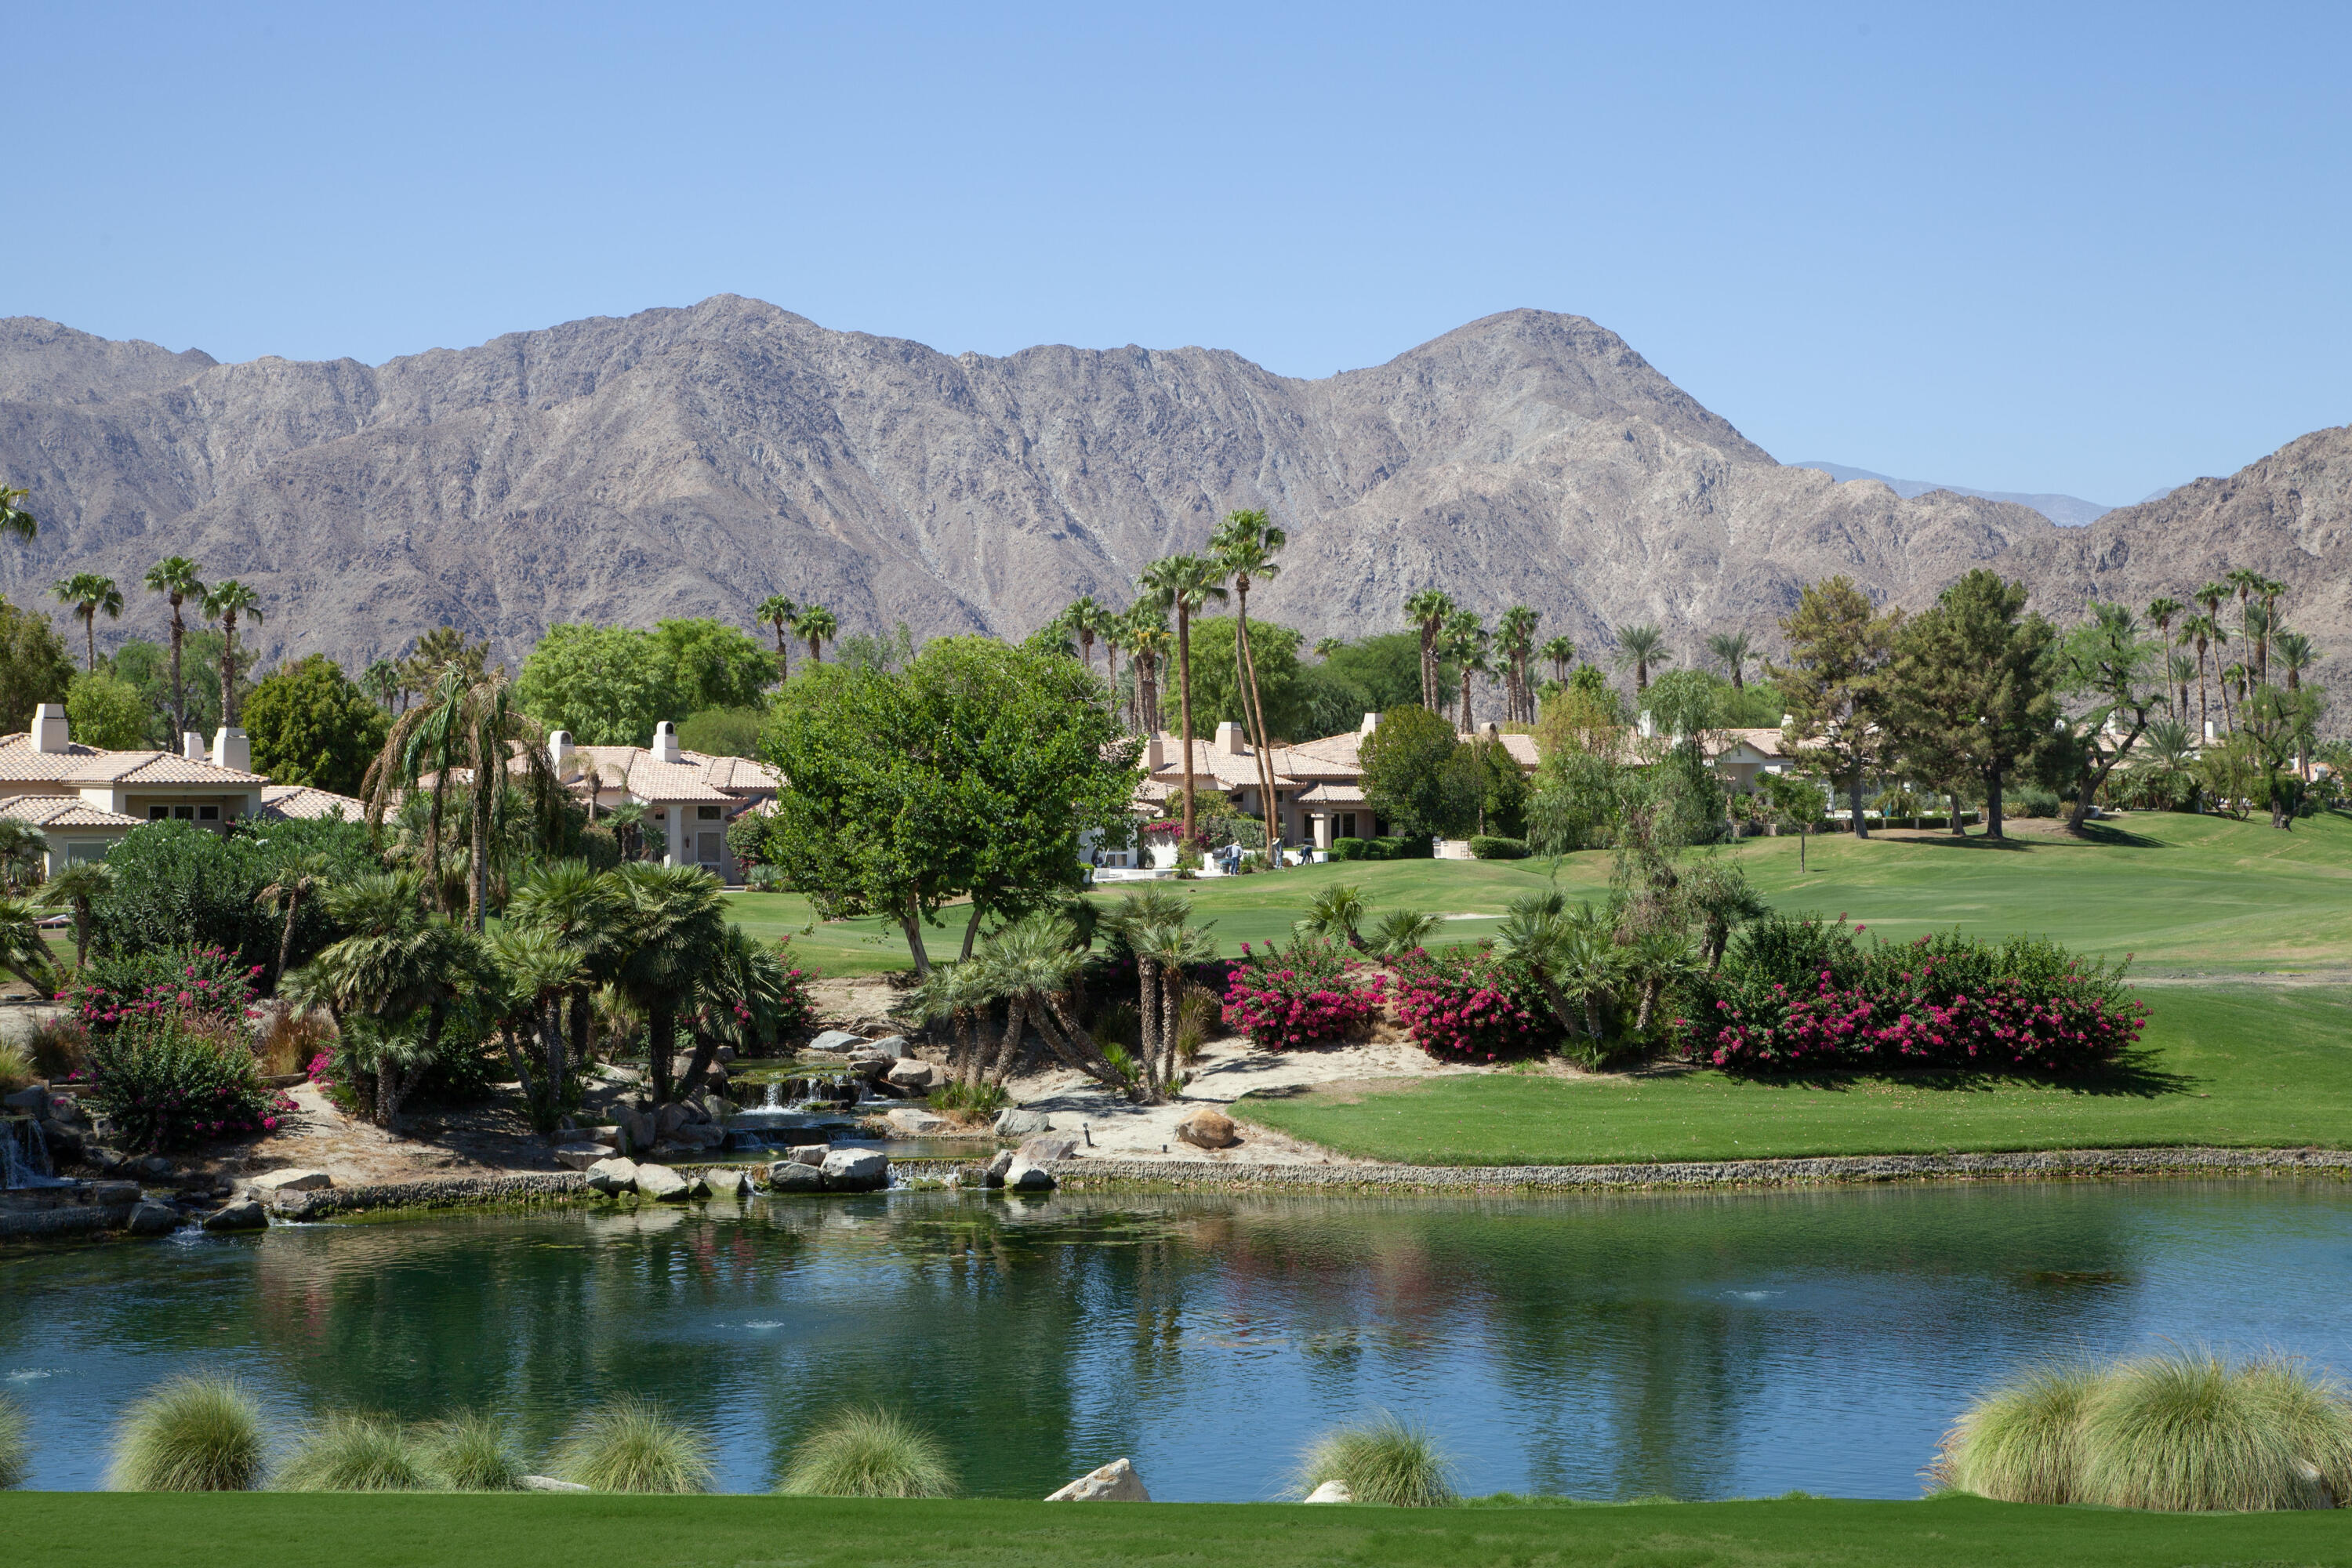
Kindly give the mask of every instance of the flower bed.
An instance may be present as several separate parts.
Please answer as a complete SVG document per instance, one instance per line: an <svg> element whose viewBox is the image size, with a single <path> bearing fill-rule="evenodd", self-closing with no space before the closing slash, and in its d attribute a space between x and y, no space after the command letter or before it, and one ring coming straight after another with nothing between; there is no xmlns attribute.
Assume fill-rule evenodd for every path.
<svg viewBox="0 0 2352 1568"><path fill-rule="evenodd" d="M194 946L148 949L125 957L93 959L85 981L58 998L75 1004L82 1022L94 1035L136 1020L187 1013L217 1020L241 1020L247 1016L254 1000L253 981L263 972L260 965L246 967L220 947L199 943Z"/></svg>
<svg viewBox="0 0 2352 1568"><path fill-rule="evenodd" d="M1432 1057L1445 1060L1481 1063L1511 1058L1545 1049L1559 1032L1532 976L1509 961L1484 949L1455 949L1437 956L1417 949L1401 963L1396 1011L1417 1045Z"/></svg>
<svg viewBox="0 0 2352 1568"><path fill-rule="evenodd" d="M1330 943L1301 940L1285 952L1270 945L1262 954L1243 943L1243 959L1229 971L1223 994L1223 1019L1229 1026L1244 1031L1257 1047L1282 1051L1366 1033L1379 1016L1385 998L1387 978Z"/></svg>
<svg viewBox="0 0 2352 1568"><path fill-rule="evenodd" d="M2138 1041L2147 1012L2123 986L2123 966L2076 958L2047 939L2021 938L1990 943L1952 931L1902 944L1864 944L1840 922L1769 921L1741 933L1684 1047L1688 1058L1735 1070L1780 1070L1808 1067L1938 1067L2008 1072L2074 1072L2110 1062Z"/></svg>

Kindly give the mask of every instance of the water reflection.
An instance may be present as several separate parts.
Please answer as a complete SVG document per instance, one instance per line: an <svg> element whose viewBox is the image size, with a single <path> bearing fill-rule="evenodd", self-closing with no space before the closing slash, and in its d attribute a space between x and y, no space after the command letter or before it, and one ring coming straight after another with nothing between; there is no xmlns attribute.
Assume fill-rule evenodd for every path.
<svg viewBox="0 0 2352 1568"><path fill-rule="evenodd" d="M0 1382L35 1412L37 1487L95 1485L112 1415L160 1375L200 1363L247 1375L287 1419L336 1404L425 1417L461 1405L507 1409L542 1445L582 1406L620 1391L650 1394L721 1435L729 1489L764 1488L802 1425L847 1398L904 1404L947 1437L973 1491L1034 1497L1101 1461L1129 1453L1159 1497L1234 1500L1276 1495L1300 1447L1323 1426L1381 1407L1427 1421L1462 1458L1470 1489L1696 1497L1809 1490L1906 1497L1944 1424L1971 1391L2022 1361L2053 1353L2127 1350L2158 1338L2292 1350L2351 1367L2338 1302L2352 1281L2352 1206L2341 1184L2258 1182L1958 1187L1537 1200L1060 1196L1045 1202L919 1193L614 1213L580 1210L280 1228L257 1238L0 1253Z"/></svg>

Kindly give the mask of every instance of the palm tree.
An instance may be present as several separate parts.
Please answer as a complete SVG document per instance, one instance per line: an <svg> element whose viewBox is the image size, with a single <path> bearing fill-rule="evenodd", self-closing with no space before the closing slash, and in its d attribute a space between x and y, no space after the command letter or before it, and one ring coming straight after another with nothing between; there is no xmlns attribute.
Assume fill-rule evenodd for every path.
<svg viewBox="0 0 2352 1568"><path fill-rule="evenodd" d="M1575 644L1564 635L1548 640L1538 651L1539 655L1553 665L1555 681L1565 684L1569 667L1576 656Z"/></svg>
<svg viewBox="0 0 2352 1568"><path fill-rule="evenodd" d="M289 857L277 868L272 881L257 894L256 903L276 906L283 910L284 918L276 963L269 975L273 990L288 968L298 912L304 900L328 885L333 865L324 853L308 852Z"/></svg>
<svg viewBox="0 0 2352 1568"><path fill-rule="evenodd" d="M1129 931L1129 942L1146 978L1140 1005L1147 1016L1157 1003L1157 1026L1147 1042L1140 1065L1143 1077L1141 1098L1148 1103L1160 1103L1176 1083L1181 1002L1187 984L1187 967L1216 957L1216 943L1204 929L1192 926L1180 919Z"/></svg>
<svg viewBox="0 0 2352 1568"><path fill-rule="evenodd" d="M2189 681L2197 677L2199 669L2198 661L2186 653L2175 652L2170 655L2167 667L2168 680L2168 702L2176 716L2185 724L2187 721L2187 689Z"/></svg>
<svg viewBox="0 0 2352 1568"><path fill-rule="evenodd" d="M624 889L616 876L596 872L585 860L572 859L536 865L517 882L506 910L509 924L545 931L581 955L583 969L571 989L569 1029L572 1058L585 1064L590 1051L594 988L613 980L624 951L628 907Z"/></svg>
<svg viewBox="0 0 2352 1568"><path fill-rule="evenodd" d="M651 1080L656 1105L670 1100L677 1022L719 955L726 927L723 890L717 879L696 865L668 866L642 861L626 864L612 874L619 879L625 907L623 921L622 958L613 984L646 1015L649 1032Z"/></svg>
<svg viewBox="0 0 2352 1568"><path fill-rule="evenodd" d="M1282 570L1274 558L1286 544L1286 531L1274 525L1264 510L1238 510L1229 513L1212 538L1212 549L1222 569L1232 575L1237 612L1236 640L1241 661L1246 721L1251 724L1266 836L1266 860L1269 867L1279 867L1281 839L1270 756L1271 737L1265 718L1248 630L1247 596L1253 578L1272 582Z"/></svg>
<svg viewBox="0 0 2352 1568"><path fill-rule="evenodd" d="M1336 884L1324 889L1309 902L1306 915L1292 925L1296 936L1316 939L1363 952L1366 945L1360 930L1368 910L1358 886Z"/></svg>
<svg viewBox="0 0 2352 1568"><path fill-rule="evenodd" d="M369 665L357 681L363 692L377 703L389 710L396 709L396 700L406 691L405 679L398 664L394 660L379 658Z"/></svg>
<svg viewBox="0 0 2352 1568"><path fill-rule="evenodd" d="M458 746L465 683L463 670L445 670L431 700L406 710L393 725L377 757L370 763L362 786L372 838L380 835L386 808L430 777L430 787L425 797L425 857L436 906L446 911L441 888L442 835L453 761Z"/></svg>
<svg viewBox="0 0 2352 1568"><path fill-rule="evenodd" d="M14 898L26 879L37 872L49 852L50 845L41 830L16 818L0 817L0 890Z"/></svg>
<svg viewBox="0 0 2352 1568"><path fill-rule="evenodd" d="M812 663L821 663L822 646L824 641L835 639L838 630L838 622L833 612L823 605L812 605L803 608L793 622L793 628L796 635L809 643Z"/></svg>
<svg viewBox="0 0 2352 1568"><path fill-rule="evenodd" d="M39 926L43 912L31 901L14 897L0 899L0 968L17 977L40 996L54 995L61 987L51 952Z"/></svg>
<svg viewBox="0 0 2352 1568"><path fill-rule="evenodd" d="M37 537L38 525L34 514L20 504L29 496L29 489L19 488L12 489L0 484L0 533L11 534L22 541L29 542Z"/></svg>
<svg viewBox="0 0 2352 1568"><path fill-rule="evenodd" d="M1751 640L1748 634L1740 632L1713 634L1706 638L1706 646L1709 652L1725 665L1736 689L1744 689L1744 664L1754 654Z"/></svg>
<svg viewBox="0 0 2352 1568"><path fill-rule="evenodd" d="M1557 889L1521 896L1511 902L1495 941L1505 956L1521 962L1545 992L1556 1016L1566 1026L1580 1019L1588 1044L1584 1055L1594 1061L1602 1054L1606 1008L1613 1000L1620 972L1612 934L1589 905L1569 912L1564 897Z"/></svg>
<svg viewBox="0 0 2352 1568"><path fill-rule="evenodd" d="M1328 659L1334 654L1349 646L1345 639L1336 637L1327 636L1317 640L1312 646L1312 651L1318 659Z"/></svg>
<svg viewBox="0 0 2352 1568"><path fill-rule="evenodd" d="M2171 632L2172 623L2182 615L2187 606L2180 601L2168 596L2159 596L2151 600L2147 607L2146 616L2157 628L2163 641L2168 661L2174 647Z"/></svg>
<svg viewBox="0 0 2352 1568"><path fill-rule="evenodd" d="M1185 843L1196 844L1195 822L1193 732L1189 634L1191 619L1209 600L1227 598L1223 568L1209 556L1181 554L1150 563L1139 578L1139 591L1154 599L1162 609L1175 614L1184 795L1181 832Z"/></svg>
<svg viewBox="0 0 2352 1568"><path fill-rule="evenodd" d="M236 629L239 615L245 616L252 624L258 625L263 619L257 595L247 586L233 579L219 584L205 594L203 604L206 614L221 620L224 637L221 661L222 722L226 726L236 726L236 720L233 683L236 664Z"/></svg>
<svg viewBox="0 0 2352 1568"><path fill-rule="evenodd" d="M2183 641L2193 642L2197 661L2199 734L2200 742L2211 732L2209 715L2206 668L2208 651L2222 635L2221 627L2210 612L2188 618L2183 625Z"/></svg>
<svg viewBox="0 0 2352 1568"><path fill-rule="evenodd" d="M1535 655L1535 634L1540 619L1539 613L1525 605L1511 605L1498 616L1496 647L1507 662L1508 721L1533 721L1535 716L1527 678L1528 662Z"/></svg>
<svg viewBox="0 0 2352 1568"><path fill-rule="evenodd" d="M2224 574L2222 581L2234 590L2241 605L2241 641L2252 644L2252 637L2249 612L2252 601L2266 584L2266 579L2258 572L2251 568L2242 567L2231 570Z"/></svg>
<svg viewBox="0 0 2352 1568"><path fill-rule="evenodd" d="M1490 638L1475 612L1458 610L1447 619L1442 645L1445 657L1456 662L1460 677L1460 728L1466 732L1475 728L1472 706L1472 683L1474 676L1493 673L1486 656Z"/></svg>
<svg viewBox="0 0 2352 1568"><path fill-rule="evenodd" d="M456 708L453 757L469 769L470 852L467 918L478 933L486 929L488 900L488 867L494 831L507 826L510 775L519 772L522 792L550 843L560 827L565 797L561 781L555 776L541 727L520 709L513 683L502 670L478 678L451 692Z"/></svg>
<svg viewBox="0 0 2352 1568"><path fill-rule="evenodd" d="M1654 625L1641 624L1622 626L1617 629L1618 649L1615 661L1621 668L1630 666L1635 672L1637 696L1646 691L1651 666L1672 661L1674 656L1664 641L1662 634Z"/></svg>
<svg viewBox="0 0 2352 1568"><path fill-rule="evenodd" d="M2270 634L2276 635L2284 628L2276 613L2277 599L2288 591L2288 584L2275 580L2263 579L2255 591L2263 602L2264 624ZM2266 648L2260 662L2262 679L2266 684L2268 678Z"/></svg>
<svg viewBox="0 0 2352 1568"><path fill-rule="evenodd" d="M356 1014L372 1024L376 1086L374 1119L383 1127L397 1127L400 1104L436 1056L448 1008L462 990L486 978L484 955L473 935L427 913L422 906L420 882L414 872L404 870L363 876L327 890L325 905L337 924L350 933L324 950L305 968L301 992L322 998L341 1022ZM421 1014L425 1018L420 1040L412 1045L406 1031Z"/></svg>
<svg viewBox="0 0 2352 1568"><path fill-rule="evenodd" d="M566 1077L566 1049L561 1022L562 1001L582 980L585 966L580 952L546 929L506 923L489 939L489 954L504 984L506 1005L499 1009L501 1028L510 1062L530 1110L533 1127L543 1133L553 1130L560 1117ZM536 1083L514 1033L517 1023L526 1023L537 1039L543 1074Z"/></svg>
<svg viewBox="0 0 2352 1568"><path fill-rule="evenodd" d="M721 1044L730 1044L740 1053L748 1054L754 1042L772 1035L787 982L778 950L759 942L739 925L728 922L696 989L699 1009L694 1027L696 1044L686 1076L677 1091L681 1099L690 1099L701 1090Z"/></svg>
<svg viewBox="0 0 2352 1568"><path fill-rule="evenodd" d="M57 599L71 606L73 614L85 621L88 668L95 672L94 619L102 611L111 619L119 619L124 606L124 597L113 579L97 573L79 573L54 584L52 593Z"/></svg>
<svg viewBox="0 0 2352 1568"><path fill-rule="evenodd" d="M174 741L185 731L186 715L182 661L185 628L182 612L184 602L190 598L201 599L206 590L194 561L174 555L156 563L146 572L142 585L149 591L164 595L171 610L171 658L173 700L173 727Z"/></svg>
<svg viewBox="0 0 2352 1568"><path fill-rule="evenodd" d="M111 889L115 879L113 868L101 860L69 860L44 883L36 900L44 907L68 909L72 911L77 970L86 963L93 902Z"/></svg>
<svg viewBox="0 0 2352 1568"><path fill-rule="evenodd" d="M1458 608L1450 596L1441 589L1432 588L1418 591L1406 599L1404 606L1407 617L1414 623L1420 634L1423 705L1433 712L1441 707L1437 687L1437 641L1447 622Z"/></svg>
<svg viewBox="0 0 2352 1568"><path fill-rule="evenodd" d="M779 683L789 679L789 658L787 635L799 613L799 607L790 599L781 595L772 595L761 602L755 610L755 616L761 623L772 627L776 644Z"/></svg>
<svg viewBox="0 0 2352 1568"><path fill-rule="evenodd" d="M1122 637L1128 649L1135 679L1134 728L1147 735L1159 730L1159 675L1174 639L1162 611L1147 600L1139 600L1127 611Z"/></svg>
<svg viewBox="0 0 2352 1568"><path fill-rule="evenodd" d="M1091 595L1080 596L1065 608L1060 618L1069 630L1078 646L1082 663L1090 670L1092 648L1107 613Z"/></svg>

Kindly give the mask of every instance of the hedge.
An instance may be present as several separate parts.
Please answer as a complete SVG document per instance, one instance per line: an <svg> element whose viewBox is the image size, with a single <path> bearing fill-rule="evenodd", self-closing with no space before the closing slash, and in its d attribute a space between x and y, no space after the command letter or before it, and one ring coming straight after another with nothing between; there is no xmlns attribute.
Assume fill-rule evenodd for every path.
<svg viewBox="0 0 2352 1568"><path fill-rule="evenodd" d="M1516 859L1528 858L1531 850L1524 839L1495 836L1473 836L1467 842L1472 857L1478 859Z"/></svg>

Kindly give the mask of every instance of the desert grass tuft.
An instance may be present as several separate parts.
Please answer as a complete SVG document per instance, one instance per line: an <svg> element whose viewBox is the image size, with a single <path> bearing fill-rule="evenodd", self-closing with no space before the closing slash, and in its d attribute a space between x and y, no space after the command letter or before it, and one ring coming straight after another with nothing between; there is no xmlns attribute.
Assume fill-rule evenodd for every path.
<svg viewBox="0 0 2352 1568"><path fill-rule="evenodd" d="M2094 1504L2170 1511L2250 1511L2309 1507L2315 1502L2318 1479L2289 1443L2278 1391L2267 1381L2252 1381L2205 1352L2171 1352L2125 1363L2104 1382L2084 1415L2085 1459L2078 1500Z"/></svg>
<svg viewBox="0 0 2352 1568"><path fill-rule="evenodd" d="M2352 1505L2352 1397L2333 1379L2314 1373L2296 1362L2274 1357L2252 1363L2241 1375L2253 1393L2267 1403L2288 1447L2316 1470L2336 1506Z"/></svg>
<svg viewBox="0 0 2352 1568"><path fill-rule="evenodd" d="M1966 1411L1946 1438L1932 1474L1942 1485L1999 1500L2023 1503L2064 1504L2076 1500L2084 1460L2083 1417L2089 1402L2101 1384L2101 1373L2086 1366L2059 1365L2037 1369L1980 1398Z"/></svg>
<svg viewBox="0 0 2352 1568"><path fill-rule="evenodd" d="M426 1463L441 1486L452 1490L472 1492L520 1490L526 1469L509 1424L497 1414L467 1412L448 1417L424 1429L418 1436Z"/></svg>
<svg viewBox="0 0 2352 1568"><path fill-rule="evenodd" d="M940 1441L897 1413L878 1406L845 1409L818 1425L795 1445L776 1491L800 1495L876 1498L943 1498L956 1494L957 1479Z"/></svg>
<svg viewBox="0 0 2352 1568"><path fill-rule="evenodd" d="M335 1411L304 1433L274 1479L276 1490L332 1492L416 1491L436 1489L437 1479L417 1435L389 1416Z"/></svg>
<svg viewBox="0 0 2352 1568"><path fill-rule="evenodd" d="M1336 1479L1346 1485L1356 1502L1408 1507L1444 1507L1459 1500L1453 1484L1453 1465L1424 1428L1385 1413L1363 1426L1339 1428L1319 1438L1307 1452L1298 1478L1302 1493Z"/></svg>
<svg viewBox="0 0 2352 1568"><path fill-rule="evenodd" d="M6 1394L0 1394L0 1489L12 1489L22 1486L29 1472L31 1448L28 1417L22 1405Z"/></svg>
<svg viewBox="0 0 2352 1568"><path fill-rule="evenodd" d="M120 1424L108 1484L111 1489L135 1491L248 1490L257 1487L264 1474L266 1447L259 1408L250 1394L232 1378L191 1374L172 1379L132 1405Z"/></svg>
<svg viewBox="0 0 2352 1568"><path fill-rule="evenodd" d="M37 1081L38 1076L32 1058L24 1047L13 1041L0 1041L0 1093L14 1093L28 1087Z"/></svg>
<svg viewBox="0 0 2352 1568"><path fill-rule="evenodd" d="M715 1476L711 1442L701 1433L675 1422L652 1403L625 1395L583 1418L557 1450L555 1475L596 1491L646 1493L697 1493L709 1490Z"/></svg>

